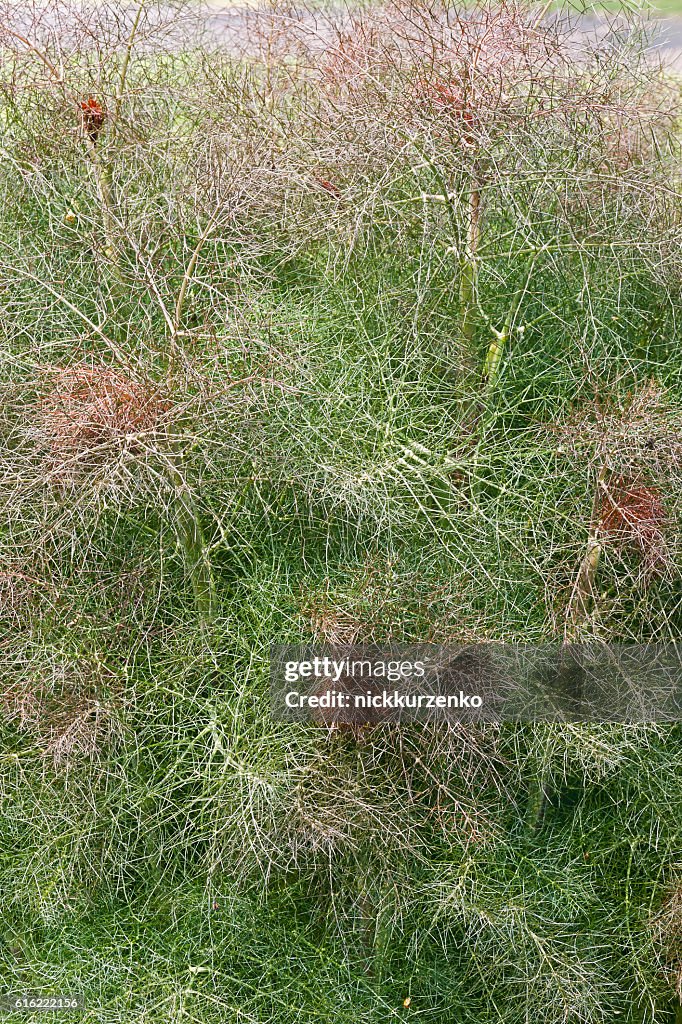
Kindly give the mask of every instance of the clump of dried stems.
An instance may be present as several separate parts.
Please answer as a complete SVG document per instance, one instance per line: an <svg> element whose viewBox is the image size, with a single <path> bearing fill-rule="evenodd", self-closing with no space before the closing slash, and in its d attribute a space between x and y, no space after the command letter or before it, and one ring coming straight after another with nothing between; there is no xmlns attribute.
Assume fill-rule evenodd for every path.
<svg viewBox="0 0 682 1024"><path fill-rule="evenodd" d="M53 476L57 479L74 475L112 457L111 449L125 444L132 458L145 446L145 436L158 429L170 407L160 396L157 388L148 381L137 381L120 370L103 365L80 363L51 370L40 400L34 429L45 447Z"/></svg>

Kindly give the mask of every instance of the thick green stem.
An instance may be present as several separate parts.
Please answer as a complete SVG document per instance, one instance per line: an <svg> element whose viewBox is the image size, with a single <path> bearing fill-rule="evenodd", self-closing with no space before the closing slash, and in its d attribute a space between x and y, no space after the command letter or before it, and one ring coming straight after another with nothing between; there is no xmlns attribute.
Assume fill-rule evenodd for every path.
<svg viewBox="0 0 682 1024"><path fill-rule="evenodd" d="M183 552L185 564L191 583L197 610L203 626L214 618L216 611L216 593L209 555L200 519L191 492L184 479L177 464L177 456L169 462L168 474L174 496L172 515L178 541Z"/></svg>
<svg viewBox="0 0 682 1024"><path fill-rule="evenodd" d="M536 260L545 247L541 247L533 253L528 265L528 269L523 283L517 290L513 298L502 330L497 330L492 327L488 318L484 316L493 334L493 338L486 353L483 370L483 380L487 386L494 384L499 374L502 360L516 317L530 284ZM525 328L521 327L519 330L520 334Z"/></svg>
<svg viewBox="0 0 682 1024"><path fill-rule="evenodd" d="M527 833L531 834L537 831L541 827L548 801L549 781L548 774L544 769L540 776L532 781L527 806L525 824Z"/></svg>
<svg viewBox="0 0 682 1024"><path fill-rule="evenodd" d="M506 327L501 331L497 332L489 345L484 363L483 374L484 380L489 384L494 383L497 378L502 359L508 338L508 331Z"/></svg>

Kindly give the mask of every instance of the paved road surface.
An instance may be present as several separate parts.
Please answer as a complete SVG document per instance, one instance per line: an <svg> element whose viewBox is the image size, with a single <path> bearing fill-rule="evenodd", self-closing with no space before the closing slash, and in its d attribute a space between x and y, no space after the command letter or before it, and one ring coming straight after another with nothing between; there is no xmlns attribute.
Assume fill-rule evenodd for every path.
<svg viewBox="0 0 682 1024"><path fill-rule="evenodd" d="M227 4L222 8L219 3L213 3L210 12L206 16L206 26L211 35L228 43L231 39L242 41L249 36L249 21L258 0L241 1L232 5ZM648 31L651 42L650 50L652 58L661 60L667 65L682 73L682 17L670 17L652 23ZM584 33L594 38L604 39L609 34L609 27L613 22L593 16L586 16L576 20L576 35Z"/></svg>
<svg viewBox="0 0 682 1024"><path fill-rule="evenodd" d="M126 38L126 22L132 22L138 4L130 0L106 0L100 4L87 0L65 0L64 5L46 0L36 0L19 5L15 0L10 4L13 9L12 28L30 36L36 43L47 42L46 37L58 35L62 44L68 46L68 37L87 23L98 22L100 26L117 22L116 34L121 40ZM165 33L166 45L183 46L190 38L196 43L202 39L207 43L216 42L241 52L254 48L254 16L259 0L236 0L232 4L221 0L209 0L201 9L198 4L190 18L179 17L162 3L150 5L149 20L164 22L171 29ZM650 24L651 56L682 73L682 17L672 17ZM611 20L594 16L575 18L575 37L586 34L603 42L611 41L618 45L618 25ZM302 20L313 28L313 17L307 13ZM627 20L623 16L620 20L621 29L627 28ZM0 0L0 24L3 19Z"/></svg>

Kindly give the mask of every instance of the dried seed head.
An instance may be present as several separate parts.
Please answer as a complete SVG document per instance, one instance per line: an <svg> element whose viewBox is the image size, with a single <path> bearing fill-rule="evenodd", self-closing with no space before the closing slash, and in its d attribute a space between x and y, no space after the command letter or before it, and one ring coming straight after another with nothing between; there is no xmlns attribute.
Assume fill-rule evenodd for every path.
<svg viewBox="0 0 682 1024"><path fill-rule="evenodd" d="M668 396L652 382L635 390L619 405L608 397L581 407L562 426L551 428L552 433L560 436L563 452L579 459L607 466L613 473L626 479L661 479L677 481L682 471L682 423L678 412Z"/></svg>
<svg viewBox="0 0 682 1024"><path fill-rule="evenodd" d="M661 566L667 562L667 546L666 541L667 515L662 496L657 487L620 476L606 486L600 509L599 526L602 534L618 543L638 548L651 569Z"/></svg>
<svg viewBox="0 0 682 1024"><path fill-rule="evenodd" d="M341 190L332 182L318 175L314 175L315 180L318 185L328 193L337 199L341 197Z"/></svg>
<svg viewBox="0 0 682 1024"><path fill-rule="evenodd" d="M475 145L475 132L479 124L479 119L472 109L464 91L459 85L444 81L424 82L419 83L416 98L419 105L443 117L447 117L451 123L457 126L461 132L462 140L468 145Z"/></svg>
<svg viewBox="0 0 682 1024"><path fill-rule="evenodd" d="M80 107L83 130L94 146L104 126L106 119L106 114L102 105L93 96L89 96L88 99L80 102Z"/></svg>
<svg viewBox="0 0 682 1024"><path fill-rule="evenodd" d="M152 384L135 380L120 371L101 365L76 364L50 373L48 387L39 404L37 431L53 462L58 467L83 468L103 461L112 444L123 443L130 449L141 448L140 435L153 429L169 407Z"/></svg>
<svg viewBox="0 0 682 1024"><path fill-rule="evenodd" d="M100 665L84 664L73 666L56 662L38 667L28 666L23 676L0 690L0 713L19 730L31 737L43 754L57 765L65 764L77 757L95 758L113 741L120 732L116 709L120 702L120 695L114 694L118 687L112 674Z"/></svg>
<svg viewBox="0 0 682 1024"><path fill-rule="evenodd" d="M344 645L356 643L362 630L362 625L354 614L330 600L328 593L324 593L307 598L301 608L301 612L312 628L315 638L319 642L335 645Z"/></svg>
<svg viewBox="0 0 682 1024"><path fill-rule="evenodd" d="M339 733L352 735L358 741L362 739L367 731L377 727L386 717L386 712L377 708L354 707L354 699L364 695L368 687L364 680L345 674L335 681L331 677L323 678L315 690L315 695L326 701L329 695L339 696L344 703L348 703L349 707L325 706L316 708L311 715L316 724L326 727L330 734Z"/></svg>

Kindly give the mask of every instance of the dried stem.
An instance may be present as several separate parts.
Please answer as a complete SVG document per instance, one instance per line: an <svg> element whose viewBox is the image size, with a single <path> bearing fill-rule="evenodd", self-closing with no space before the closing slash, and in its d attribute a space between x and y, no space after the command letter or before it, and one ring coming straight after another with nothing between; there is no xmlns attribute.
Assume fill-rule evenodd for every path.
<svg viewBox="0 0 682 1024"><path fill-rule="evenodd" d="M595 583L603 550L602 533L599 513L604 485L608 474L607 468L603 465L599 471L594 494L590 526L586 549L577 574L568 608L565 635L568 635L569 627L578 633L589 617L593 605Z"/></svg>
<svg viewBox="0 0 682 1024"><path fill-rule="evenodd" d="M477 184L472 184L468 206L467 245L461 262L459 295L461 336L467 353L471 353L473 350L476 322L477 290L477 260L480 237L481 194Z"/></svg>
<svg viewBox="0 0 682 1024"><path fill-rule="evenodd" d="M86 146L94 173L101 206L106 247L106 255L113 265L116 282L121 285L120 270L120 256L117 242L115 204L113 193L113 179L111 162L105 163L101 160L96 148L96 144L90 139L86 137Z"/></svg>

